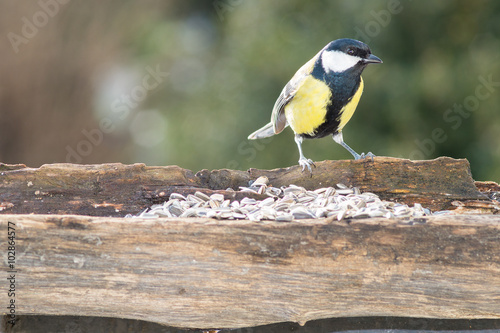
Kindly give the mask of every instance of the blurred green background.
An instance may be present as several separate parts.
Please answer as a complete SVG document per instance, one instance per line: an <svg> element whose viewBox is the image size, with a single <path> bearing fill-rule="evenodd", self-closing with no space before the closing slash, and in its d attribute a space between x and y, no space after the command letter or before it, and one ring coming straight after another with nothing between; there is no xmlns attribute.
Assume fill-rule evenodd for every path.
<svg viewBox="0 0 500 333"><path fill-rule="evenodd" d="M332 40L344 37L356 38L369 44L373 53L383 59L384 64L367 68L364 73L365 91L354 117L343 131L345 141L358 152L372 152L377 155L421 159L449 156L469 159L474 179L500 181L500 1L413 1L409 0L281 1L226 0L194 1L179 0L113 1L40 0L36 1L1 1L0 6L0 24L2 35L0 50L0 162L23 163L33 167L52 162L92 163L117 162L128 163L141 162L151 165L178 165L192 170L226 168L278 168L297 164L298 154L290 128L271 139L247 142L247 135L269 122L272 107L282 88L298 68ZM351 159L350 154L328 137L317 140L308 140L303 145L306 156L316 161L328 159Z"/></svg>

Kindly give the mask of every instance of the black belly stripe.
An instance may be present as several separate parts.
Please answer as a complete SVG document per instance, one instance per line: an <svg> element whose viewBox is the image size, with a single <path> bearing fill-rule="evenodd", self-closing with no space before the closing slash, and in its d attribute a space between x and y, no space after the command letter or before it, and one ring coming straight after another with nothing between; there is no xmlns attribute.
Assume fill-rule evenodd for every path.
<svg viewBox="0 0 500 333"><path fill-rule="evenodd" d="M332 89L332 96L327 107L326 121L316 129L314 135L302 134L301 136L308 139L317 138L321 138L336 133L340 123L340 112L343 108L346 105L350 102L360 86L360 79L354 80L344 77L338 77L336 81L335 79L330 86ZM343 81L341 86L338 81Z"/></svg>

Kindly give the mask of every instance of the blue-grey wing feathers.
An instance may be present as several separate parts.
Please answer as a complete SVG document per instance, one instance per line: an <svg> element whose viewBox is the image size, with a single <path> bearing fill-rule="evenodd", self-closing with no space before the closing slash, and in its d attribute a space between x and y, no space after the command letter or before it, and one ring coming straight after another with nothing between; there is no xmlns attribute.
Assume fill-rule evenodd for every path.
<svg viewBox="0 0 500 333"><path fill-rule="evenodd" d="M265 138L282 132L288 125L284 111L286 106L294 97L296 93L301 86L305 78L311 73L318 58L323 50L322 50L299 69L289 82L286 84L274 105L271 117L271 122L260 129L251 134L247 139L256 139Z"/></svg>

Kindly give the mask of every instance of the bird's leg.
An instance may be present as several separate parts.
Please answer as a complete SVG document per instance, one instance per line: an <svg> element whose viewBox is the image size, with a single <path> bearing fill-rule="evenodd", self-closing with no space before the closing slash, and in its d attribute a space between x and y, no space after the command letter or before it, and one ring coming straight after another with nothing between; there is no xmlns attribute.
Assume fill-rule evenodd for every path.
<svg viewBox="0 0 500 333"><path fill-rule="evenodd" d="M347 150L352 154L355 160L363 159L367 157L371 157L373 161L374 154L370 152L369 151L366 155L365 153L359 154L357 153L344 142L343 139L342 132L338 132L334 134L333 135L333 140L337 143L339 144Z"/></svg>
<svg viewBox="0 0 500 333"><path fill-rule="evenodd" d="M303 154L302 148L301 145L303 141L303 138L299 135L295 134L295 141L298 147L300 157L298 162L301 167L302 165L302 171L304 171L306 166L312 175L312 172L311 165L315 166L314 162L310 159L307 159Z"/></svg>

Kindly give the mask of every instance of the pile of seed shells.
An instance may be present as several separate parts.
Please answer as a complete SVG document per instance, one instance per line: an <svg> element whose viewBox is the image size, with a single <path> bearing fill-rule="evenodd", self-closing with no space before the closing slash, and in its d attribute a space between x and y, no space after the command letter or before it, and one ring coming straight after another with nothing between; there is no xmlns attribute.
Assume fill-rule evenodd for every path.
<svg viewBox="0 0 500 333"><path fill-rule="evenodd" d="M299 186L292 185L280 188L269 186L267 177L260 177L248 187L240 187L240 191L253 193L266 194L267 198L263 200L258 200L246 197L239 201L232 201L225 199L223 194L216 193L209 196L201 192L197 192L186 196L176 193L172 193L168 201L159 205L155 205L136 216L126 216L130 217L152 218L163 217L203 217L221 219L248 219L254 221L269 220L283 222L304 219L325 218L329 217L338 220L356 218L381 217L392 218L416 218L432 214L416 202L413 207L403 204L386 201L382 201L377 195L369 192L360 193L358 188L350 188L341 184L337 184L338 188L328 187L311 191Z"/></svg>

